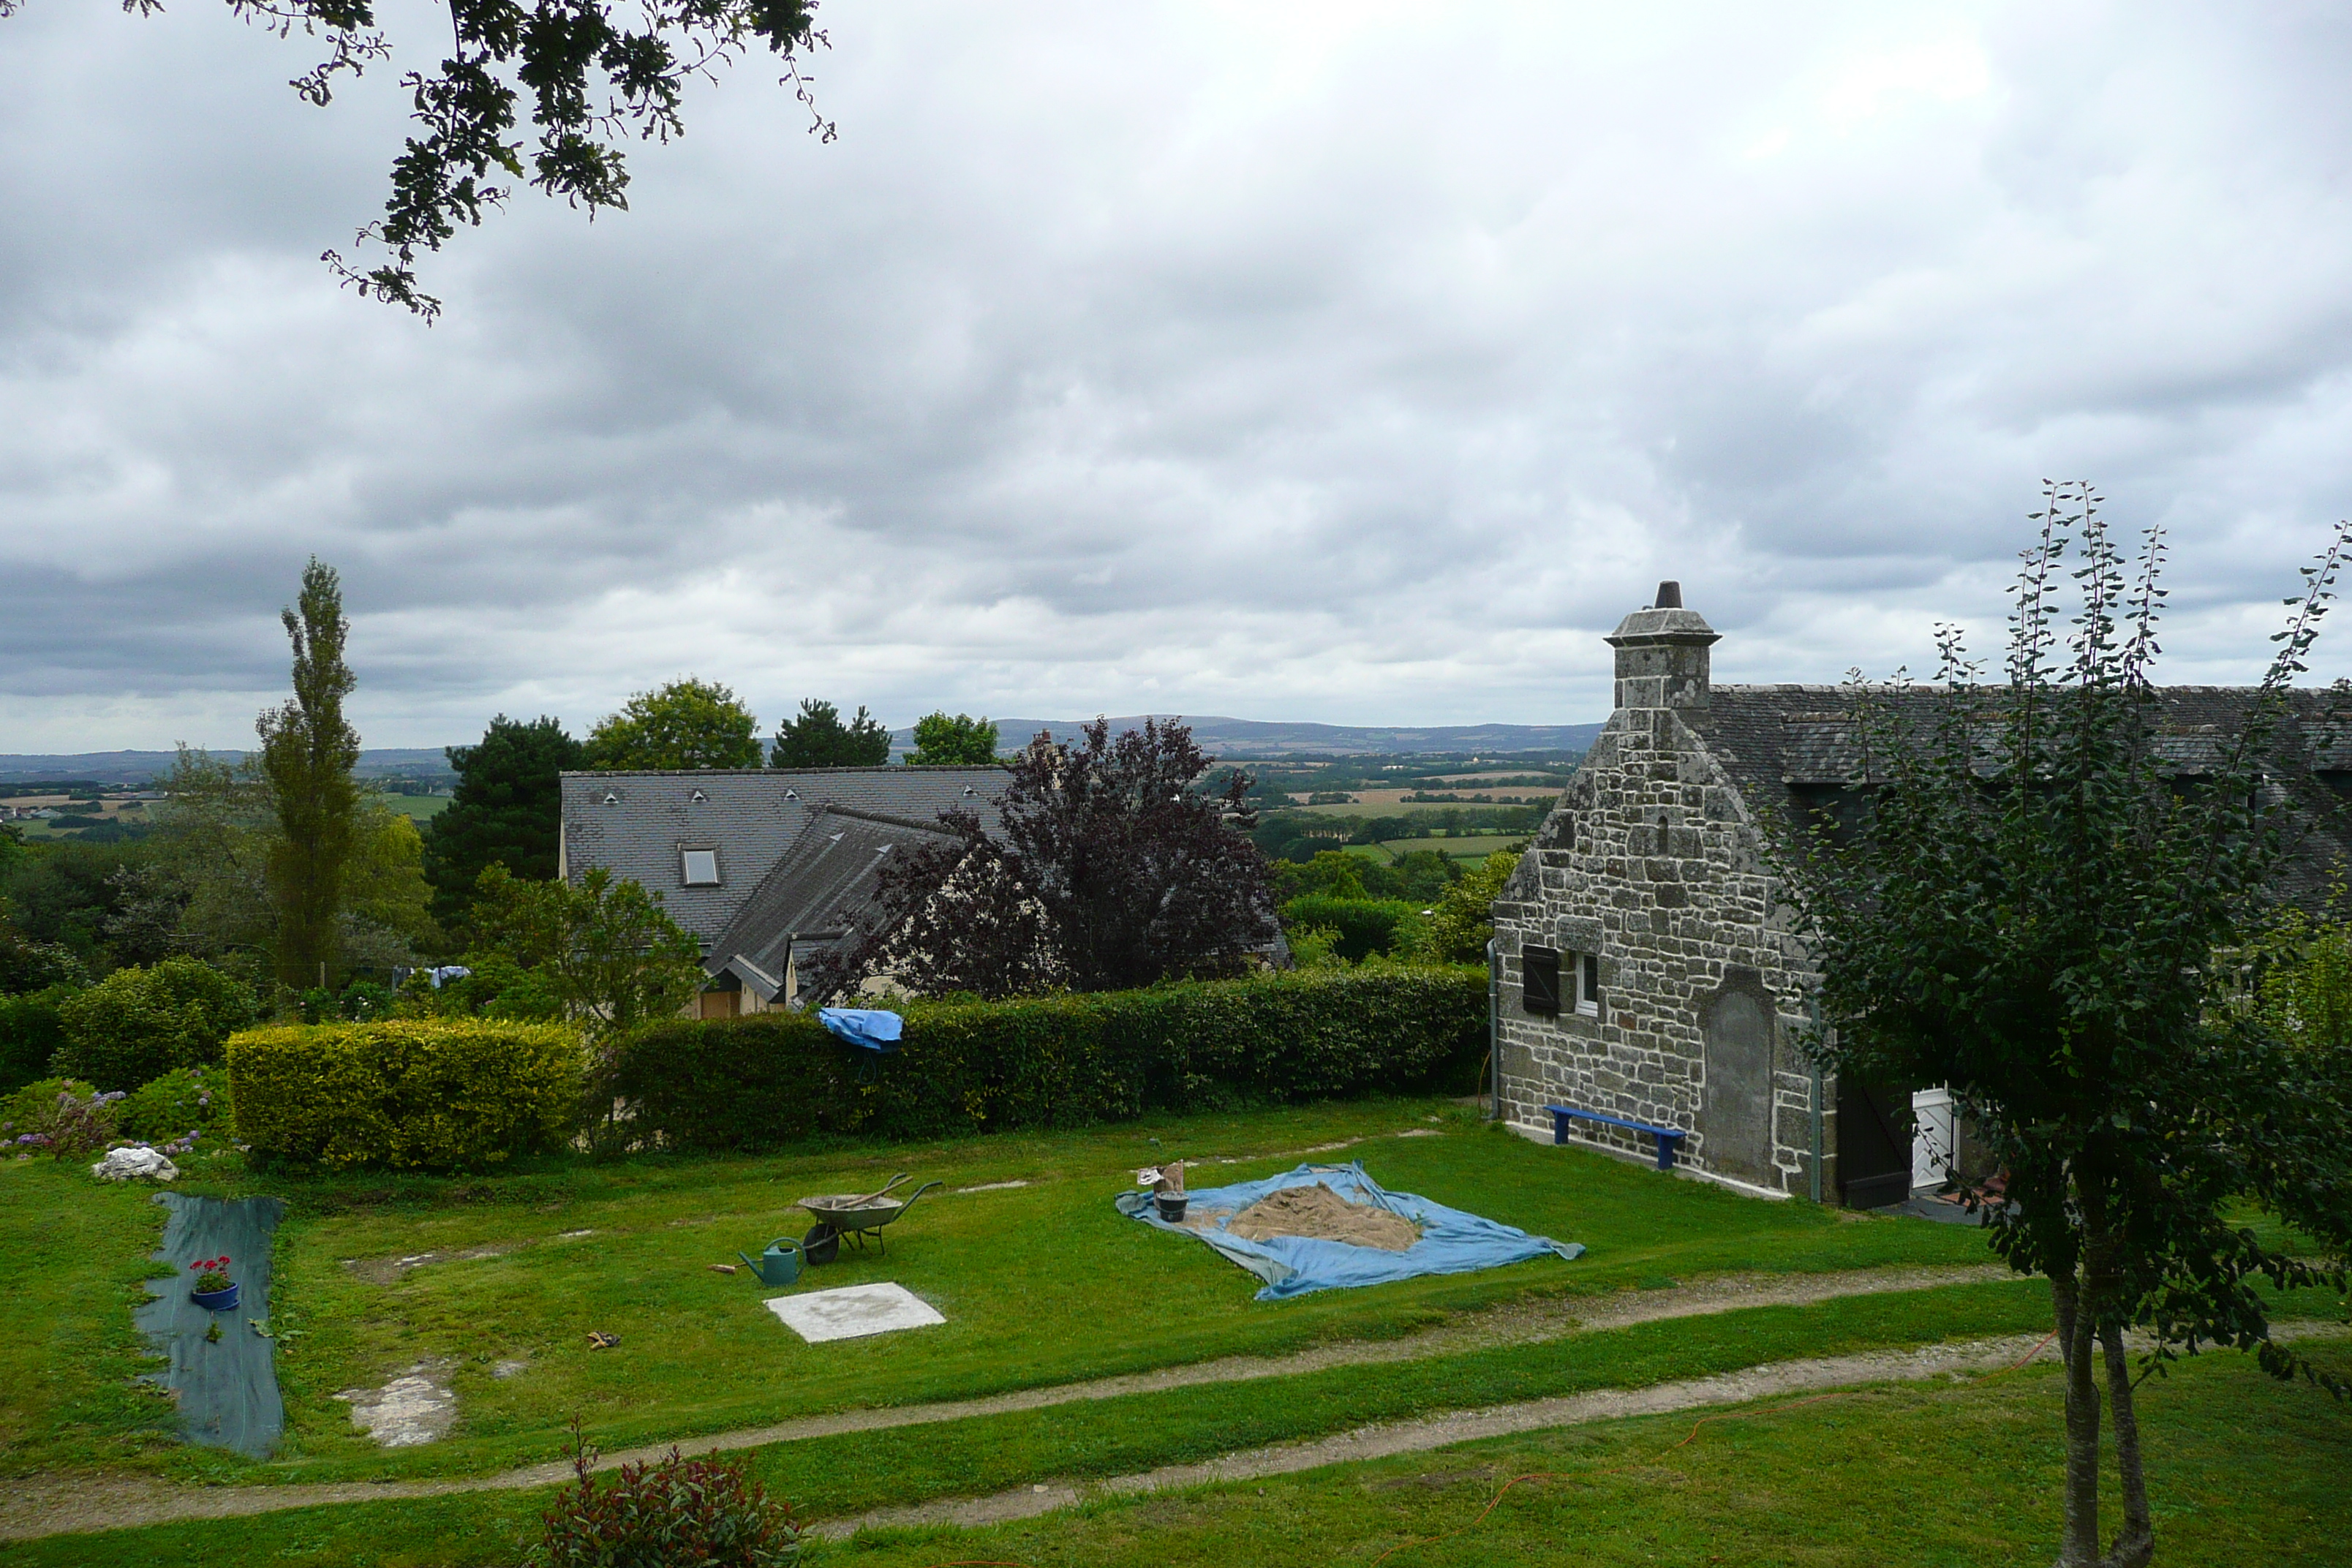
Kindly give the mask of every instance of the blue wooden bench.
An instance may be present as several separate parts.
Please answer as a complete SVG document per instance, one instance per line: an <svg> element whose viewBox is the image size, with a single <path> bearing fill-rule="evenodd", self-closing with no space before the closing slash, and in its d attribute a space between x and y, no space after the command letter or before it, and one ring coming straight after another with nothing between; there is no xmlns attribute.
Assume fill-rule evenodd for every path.
<svg viewBox="0 0 2352 1568"><path fill-rule="evenodd" d="M1566 1144L1569 1122L1572 1120L1583 1120L1614 1126L1654 1137L1656 1141L1656 1168L1663 1172L1674 1169L1678 1149L1687 1135L1679 1130L1645 1124L1583 1109L1557 1105L1547 1105L1544 1109L1554 1118L1554 1144Z"/></svg>

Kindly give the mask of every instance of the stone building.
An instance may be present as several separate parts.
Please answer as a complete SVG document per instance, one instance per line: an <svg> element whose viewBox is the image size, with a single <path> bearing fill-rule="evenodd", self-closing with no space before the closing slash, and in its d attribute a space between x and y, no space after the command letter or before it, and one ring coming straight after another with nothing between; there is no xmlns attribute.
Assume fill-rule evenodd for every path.
<svg viewBox="0 0 2352 1568"><path fill-rule="evenodd" d="M1517 1127L1550 1135L1554 1104L1681 1133L1678 1160L1700 1173L1765 1191L1863 1206L1904 1200L1954 1160L1949 1100L1931 1087L1914 1092L1824 1081L1796 1047L1814 972L1764 858L1762 814L1840 816L1857 769L1842 690L1831 686L1715 686L1709 651L1719 637L1665 582L1654 605L1627 616L1608 639L1615 653L1614 712L1494 905L1498 967L1498 1113ZM2339 720L2331 693L2297 692L2269 784L2289 804L2296 837L2280 894L2313 905L2352 854L2352 720ZM2167 688L2161 749L2176 776L2207 772L2252 696L2249 689ZM1646 1155L1653 1137L1608 1121L1576 1119L1562 1125L1568 1139Z"/></svg>

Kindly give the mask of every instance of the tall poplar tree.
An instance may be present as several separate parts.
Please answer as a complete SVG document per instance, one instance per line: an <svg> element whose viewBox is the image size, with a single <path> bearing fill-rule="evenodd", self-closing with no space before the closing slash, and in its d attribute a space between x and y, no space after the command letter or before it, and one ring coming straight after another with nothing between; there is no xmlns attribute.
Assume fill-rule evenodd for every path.
<svg viewBox="0 0 2352 1568"><path fill-rule="evenodd" d="M260 765L270 789L281 836L269 853L267 876L276 916L276 967L280 981L298 989L322 984L322 974L338 961L344 873L353 847L360 794L352 772L360 752L359 736L343 716L343 701L356 683L343 656L347 632L337 573L312 556L303 572L298 605L281 613L292 647L292 698L259 716Z"/></svg>

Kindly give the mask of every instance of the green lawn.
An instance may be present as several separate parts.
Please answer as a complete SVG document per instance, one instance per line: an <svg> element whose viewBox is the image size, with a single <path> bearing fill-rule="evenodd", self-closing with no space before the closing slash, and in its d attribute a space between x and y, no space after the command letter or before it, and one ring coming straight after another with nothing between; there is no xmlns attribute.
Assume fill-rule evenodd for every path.
<svg viewBox="0 0 2352 1568"><path fill-rule="evenodd" d="M1756 1564L2024 1568L2048 1563L2056 1541L2061 1389L2055 1370L2045 1366L1952 1384L1897 1385L1539 1432L1265 1480L1091 1504L1022 1523L981 1530L876 1530L811 1552L812 1563L903 1568L974 1562L1009 1568L1162 1568L1169 1563L1274 1568L1306 1563L1395 1563L1401 1568L1560 1563ZM2160 1562L2177 1568L2336 1561L2352 1527L2352 1410L2305 1384L2277 1384L2233 1352L2191 1359L2140 1396ZM310 1509L193 1527L184 1524L0 1546L0 1561L52 1568L143 1560L182 1550L195 1529L212 1555L310 1568L488 1568L517 1562L548 1495L543 1490ZM768 1483L808 1508L794 1479L837 1474L857 1456L839 1449L794 1455L765 1449L752 1462ZM961 1478L967 1494L1030 1474L1069 1476L1085 1470L1016 1469L999 1460ZM892 1451L870 1481L888 1487L921 1455ZM2352 1374L2352 1346L2314 1347L2323 1363Z"/></svg>
<svg viewBox="0 0 2352 1568"><path fill-rule="evenodd" d="M1905 1386L1748 1407L1732 1421L1666 1416L1562 1429L1253 1483L1099 1504L1043 1520L982 1531L866 1531L821 1561L860 1568L918 1568L948 1561L1118 1568L1215 1563L1239 1568L1311 1563L1372 1563L1383 1555L1396 1568L1465 1568L1493 1564L1802 1564L1809 1568L2042 1568L2058 1542L2062 1386L2055 1370L2040 1367L1958 1386ZM2344 1563L2352 1524L2352 1410L2304 1384L2276 1384L2235 1352L2200 1357L2144 1392L2141 1411L2159 1561L2170 1568L2237 1568L2256 1563ZM2320 1352L2339 1372L2352 1373L2352 1351ZM1479 1516L1505 1484L1523 1476L1488 1513Z"/></svg>
<svg viewBox="0 0 2352 1568"><path fill-rule="evenodd" d="M288 1441L264 1464L177 1444L164 1401L131 1389L142 1362L129 1320L163 1216L145 1192L94 1184L76 1165L0 1163L0 1247L16 1266L0 1332L0 1472L110 1468L240 1484L479 1474L557 1457L572 1414L608 1451L840 1409L967 1396L1342 1339L1377 1339L1529 1297L1643 1289L1724 1271L1801 1271L1986 1260L1972 1230L1765 1201L1486 1128L1454 1101L1411 1100L1181 1119L891 1148L839 1147L764 1158L546 1163L489 1177L255 1177L231 1155L195 1163L190 1189L287 1196L276 1255ZM1721 1428L1667 1464L1640 1457L1687 1426L1622 1423L1266 1485L1148 1500L970 1536L869 1536L819 1558L877 1564L1369 1561L1404 1537L1463 1524L1501 1477L1560 1465L1670 1478L1653 1487L1606 1476L1517 1489L1477 1534L1395 1562L1537 1562L1592 1533L1599 1561L1705 1561L1730 1540L1769 1547L1722 1562L2046 1562L2048 1522L2027 1508L1979 1540L1969 1501L1988 1478L2055 1463L2054 1381L2028 1372L1987 1387L1848 1395ZM1421 1414L1702 1375L1797 1357L2042 1330L2048 1321L2042 1286L2006 1279L1628 1326L1523 1344L768 1446L744 1457L770 1488L815 1517L1056 1479L1108 1476ZM1199 1246L1118 1218L1109 1203L1135 1166L1179 1154L1207 1162L1193 1187L1274 1173L1307 1158L1360 1159L1383 1182L1589 1247L1586 1257L1270 1303L1251 1300L1257 1281ZM2179 1496L2158 1502L2189 1540L2212 1522L2179 1499L2241 1495L2278 1514L2271 1536L2210 1535L2250 1547L2335 1540L2310 1497L2347 1458L2347 1418L2308 1390L2279 1391L2231 1355L2197 1361L2148 1395ZM801 1289L896 1279L941 1308L945 1327L809 1347L760 1306L772 1290L707 1267L804 1225L794 1196L873 1186L899 1168L982 1192L936 1191L888 1234L891 1253L818 1269ZM219 1555L292 1563L511 1563L546 1494L504 1493L306 1510L198 1527ZM337 1391L375 1386L428 1357L454 1363L462 1418L442 1443L386 1451L352 1431ZM71 1564L152 1556L192 1526L0 1547L0 1561ZM2252 1478L2234 1476L2221 1403L2244 1404ZM435 1254L388 1283L372 1264ZM1906 1536L1873 1532L1871 1510L1903 1516ZM618 1350L589 1352L590 1329L619 1333Z"/></svg>
<svg viewBox="0 0 2352 1568"><path fill-rule="evenodd" d="M167 1441L161 1401L123 1391L139 1355L127 1316L162 1219L142 1193L97 1186L77 1169L37 1160L0 1165L0 1247L28 1262L1 1310L0 1467L122 1463L214 1479L331 1479L483 1471L553 1457L573 1413L606 1448L751 1426L824 1410L980 1394L1245 1352L1274 1353L1331 1339L1391 1337L1460 1311L1548 1292L1607 1290L1708 1273L1984 1260L1981 1240L1964 1229L1753 1200L1574 1149L1552 1149L1479 1126L1474 1112L1448 1101L1410 1100L1131 1123L1107 1129L760 1158L552 1164L493 1178L263 1179L196 1173L194 1190L279 1192L290 1201L276 1249L288 1436L278 1460L260 1465ZM1252 1300L1256 1281L1202 1247L1119 1218L1108 1202L1136 1166L1174 1154L1239 1162L1194 1173L1196 1186L1287 1169L1307 1146L1360 1136L1372 1141L1326 1158L1361 1158L1381 1181L1590 1247L1587 1257L1270 1303ZM804 1345L759 1304L771 1290L708 1268L805 1226L797 1195L871 1187L899 1168L959 1187L1027 1182L982 1193L934 1192L890 1231L887 1258L856 1256L805 1278L803 1289L893 1279L939 1305L945 1327L824 1347ZM463 1419L447 1440L386 1451L352 1429L337 1391L373 1387L427 1357L453 1361ZM380 1284L349 1265L429 1253L444 1257ZM590 1330L620 1333L619 1351L590 1352ZM504 1358L529 1363L520 1376L490 1375Z"/></svg>

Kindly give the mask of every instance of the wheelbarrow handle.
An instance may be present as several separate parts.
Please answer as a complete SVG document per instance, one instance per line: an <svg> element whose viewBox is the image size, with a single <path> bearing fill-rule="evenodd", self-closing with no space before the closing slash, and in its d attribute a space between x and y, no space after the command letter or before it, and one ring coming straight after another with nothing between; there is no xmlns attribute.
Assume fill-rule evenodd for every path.
<svg viewBox="0 0 2352 1568"><path fill-rule="evenodd" d="M910 1173L903 1172L895 1175L881 1188L866 1194L857 1195L843 1206L854 1206L866 1203L888 1194L892 1188L908 1179Z"/></svg>
<svg viewBox="0 0 2352 1568"><path fill-rule="evenodd" d="M906 1199L897 1212L890 1217L894 1220L903 1217L923 1194L944 1184L943 1180L935 1180L925 1184L914 1191L912 1194Z"/></svg>

